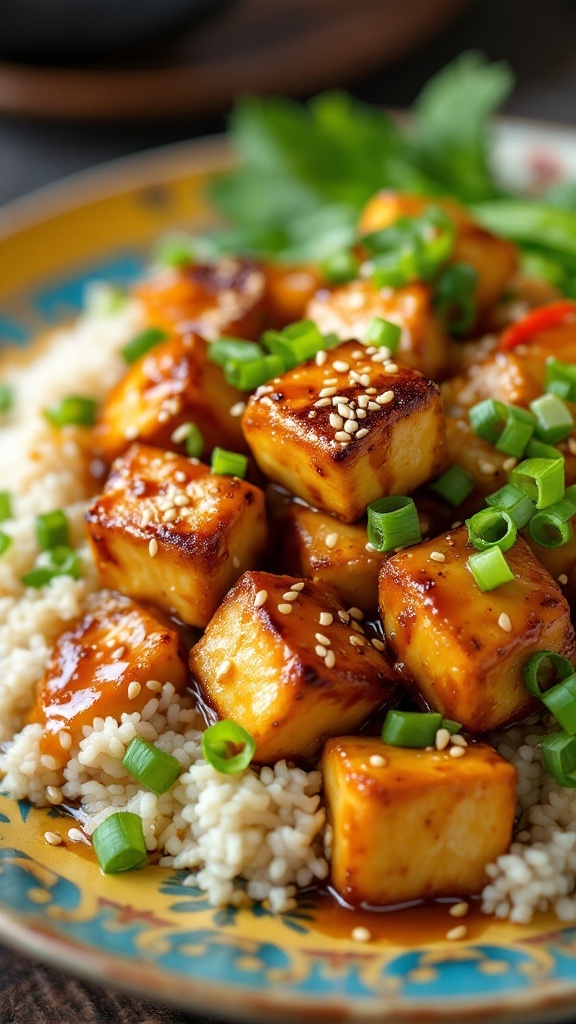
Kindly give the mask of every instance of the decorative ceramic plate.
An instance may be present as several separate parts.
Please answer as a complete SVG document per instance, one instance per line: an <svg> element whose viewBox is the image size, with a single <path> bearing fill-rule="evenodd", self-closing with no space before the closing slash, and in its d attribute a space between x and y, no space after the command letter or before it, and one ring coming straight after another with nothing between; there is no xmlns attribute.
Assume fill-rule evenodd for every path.
<svg viewBox="0 0 576 1024"><path fill-rule="evenodd" d="M357 921L349 912L303 896L295 912L277 917L258 906L251 910L213 910L200 892L184 886L180 874L154 867L122 876L103 877L87 847L49 846L42 837L48 828L66 837L69 822L54 809L42 812L0 797L0 925L2 941L94 980L234 1020L382 1024L484 1020L506 1024L566 1019L576 1013L576 928L563 928L549 916L540 916L529 928L500 923L474 912L467 920L468 940L456 943L445 940L451 921L444 907L371 915L372 941L364 945L350 938ZM95 277L125 284L140 272L152 239L169 229L204 225L211 217L202 193L208 176L228 164L230 157L223 141L183 144L138 156L77 177L8 206L0 215L0 344L26 346L34 335L79 312L85 282ZM529 190L565 174L576 178L576 131L532 124L508 123L500 127L496 155L502 175Z"/></svg>

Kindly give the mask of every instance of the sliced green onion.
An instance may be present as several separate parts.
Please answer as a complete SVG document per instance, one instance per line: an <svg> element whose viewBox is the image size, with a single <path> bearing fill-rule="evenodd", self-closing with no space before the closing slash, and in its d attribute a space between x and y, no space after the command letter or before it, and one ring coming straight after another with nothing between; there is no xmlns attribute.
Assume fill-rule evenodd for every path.
<svg viewBox="0 0 576 1024"><path fill-rule="evenodd" d="M236 774L245 770L249 765L255 753L256 745L252 736L238 724L230 720L221 720L208 728L202 735L202 748L205 760L218 771L225 774Z"/></svg>
<svg viewBox="0 0 576 1024"><path fill-rule="evenodd" d="M70 395L63 398L52 406L44 410L44 415L53 426L60 428L71 426L92 426L95 421L97 403L94 399L86 396Z"/></svg>
<svg viewBox="0 0 576 1024"><path fill-rule="evenodd" d="M269 330L262 335L262 342L266 349L270 355L281 360L282 372L292 369L298 365L298 360L291 344L281 331Z"/></svg>
<svg viewBox="0 0 576 1024"><path fill-rule="evenodd" d="M576 514L576 504L564 497L560 502L536 513L529 523L529 531L533 540L541 546L550 549L561 547L568 543L572 539L573 529L570 521Z"/></svg>
<svg viewBox="0 0 576 1024"><path fill-rule="evenodd" d="M65 514L62 510L55 510L37 516L35 523L37 540L40 548L44 550L67 546L69 542L69 526L67 518Z"/></svg>
<svg viewBox="0 0 576 1024"><path fill-rule="evenodd" d="M485 399L470 408L469 413L470 423L475 434L492 444L497 442L506 424L508 415L505 403L492 399Z"/></svg>
<svg viewBox="0 0 576 1024"><path fill-rule="evenodd" d="M154 250L153 257L154 262L163 266L172 267L177 269L191 264L194 260L195 255L194 250L194 243L191 237L181 232L175 232L162 238L157 244Z"/></svg>
<svg viewBox="0 0 576 1024"><path fill-rule="evenodd" d="M78 555L68 547L62 546L41 553L37 560L35 568L20 578L23 584L37 589L48 584L58 576L70 576L75 579L79 579L81 574L81 564Z"/></svg>
<svg viewBox="0 0 576 1024"><path fill-rule="evenodd" d="M440 267L450 256L454 245L455 229L452 218L444 211L431 205L418 217L401 217L388 227L363 236L361 243L370 257L373 270L372 280L377 287L399 287L416 279L428 280L434 277Z"/></svg>
<svg viewBox="0 0 576 1024"><path fill-rule="evenodd" d="M388 711L383 724L381 736L383 742L395 746L414 748L423 748L434 745L436 733L442 726L442 715L438 713L427 713L392 710Z"/></svg>
<svg viewBox="0 0 576 1024"><path fill-rule="evenodd" d="M215 447L212 452L211 467L212 473L219 475L230 475L244 479L247 471L248 461L246 456L242 454L228 451L219 447Z"/></svg>
<svg viewBox="0 0 576 1024"><path fill-rule="evenodd" d="M487 505L506 512L513 520L518 530L526 526L536 511L534 503L525 492L513 484L508 484L486 498Z"/></svg>
<svg viewBox="0 0 576 1024"><path fill-rule="evenodd" d="M574 428L574 421L570 411L563 400L555 394L548 393L541 396L530 403L530 408L536 419L535 433L537 438L546 443L555 444L569 436Z"/></svg>
<svg viewBox="0 0 576 1024"><path fill-rule="evenodd" d="M448 719L442 718L441 724L441 728L445 729L451 734L449 735L454 735L460 732L462 728L462 724L456 721Z"/></svg>
<svg viewBox="0 0 576 1024"><path fill-rule="evenodd" d="M260 345L254 342L227 336L223 336L209 344L208 350L208 355L210 360L217 365L224 367L229 361L238 362L249 362L262 357L264 352Z"/></svg>
<svg viewBox="0 0 576 1024"><path fill-rule="evenodd" d="M350 249L342 250L333 254L320 263L320 271L327 282L331 284L343 284L351 281L358 277L359 271L359 261L355 255Z"/></svg>
<svg viewBox="0 0 576 1024"><path fill-rule="evenodd" d="M0 414L4 414L8 412L12 409L14 402L14 395L12 387L6 383L0 384Z"/></svg>
<svg viewBox="0 0 576 1024"><path fill-rule="evenodd" d="M542 697L542 701L547 708L554 716L561 727L571 736L576 733L576 675L573 671L571 675L558 684L547 690Z"/></svg>
<svg viewBox="0 0 576 1024"><path fill-rule="evenodd" d="M466 470L454 463L429 487L451 505L455 508L462 503L470 494L473 491L475 484L473 476Z"/></svg>
<svg viewBox="0 0 576 1024"><path fill-rule="evenodd" d="M545 390L571 402L576 402L576 365L564 362L555 358L548 358L546 365L546 377Z"/></svg>
<svg viewBox="0 0 576 1024"><path fill-rule="evenodd" d="M285 372L286 366L282 358L278 355L270 354L248 362L240 362L231 360L225 364L224 372L227 382L240 390L247 391L252 391L269 380Z"/></svg>
<svg viewBox="0 0 576 1024"><path fill-rule="evenodd" d="M402 331L400 326L388 320L375 316L368 326L364 336L364 342L370 345L388 348L392 354L396 353L400 343Z"/></svg>
<svg viewBox="0 0 576 1024"><path fill-rule="evenodd" d="M129 744L121 763L127 772L149 789L158 795L165 793L174 783L182 771L182 767L177 758L163 751L152 743L138 737Z"/></svg>
<svg viewBox="0 0 576 1024"><path fill-rule="evenodd" d="M157 327L151 327L139 333L121 349L122 355L126 363L132 364L147 353L158 344L168 338L167 332L161 328Z"/></svg>
<svg viewBox="0 0 576 1024"><path fill-rule="evenodd" d="M537 510L543 509L560 501L564 495L565 485L563 460L541 459L534 458L525 460L516 467L510 475L510 481L516 485L527 494L535 502Z"/></svg>
<svg viewBox="0 0 576 1024"><path fill-rule="evenodd" d="M11 493L8 491L0 491L0 522L13 518L12 499Z"/></svg>
<svg viewBox="0 0 576 1024"><path fill-rule="evenodd" d="M316 353L324 348L324 338L316 324L310 320L303 320L292 323L282 330L282 335L289 343L298 363L306 361L314 357Z"/></svg>
<svg viewBox="0 0 576 1024"><path fill-rule="evenodd" d="M118 287L108 282L99 280L92 280L87 283L84 290L83 300L86 310L91 314L106 316L112 315L122 308L126 301L126 294Z"/></svg>
<svg viewBox="0 0 576 1024"><path fill-rule="evenodd" d="M13 538L4 532L5 531L0 530L0 556L4 555L4 554L11 546L13 542Z"/></svg>
<svg viewBox="0 0 576 1024"><path fill-rule="evenodd" d="M419 543L421 539L421 531L417 509L412 498L405 496L390 496L378 500L369 505L367 509L368 520L367 529L368 539L371 545L378 551L386 551Z"/></svg>
<svg viewBox="0 0 576 1024"><path fill-rule="evenodd" d="M418 279L419 275L418 264L414 250L409 246L403 246L396 251L375 255L370 262L372 271L371 278L372 282L376 288L400 288Z"/></svg>
<svg viewBox="0 0 576 1024"><path fill-rule="evenodd" d="M492 590L514 579L514 576L499 546L494 546L470 556L467 563L480 590L484 592Z"/></svg>
<svg viewBox="0 0 576 1024"><path fill-rule="evenodd" d="M570 736L562 730L544 736L540 742L540 749L545 770L563 787L576 787L576 736Z"/></svg>
<svg viewBox="0 0 576 1024"><path fill-rule="evenodd" d="M443 270L438 282L435 301L436 312L448 333L455 336L463 335L471 329L476 319L477 311L475 297L475 293L478 280L478 274L474 267L465 263L454 263Z"/></svg>
<svg viewBox="0 0 576 1024"><path fill-rule="evenodd" d="M505 454L519 458L523 456L526 448L534 432L535 426L533 418L528 414L528 420L519 417L514 407L509 406L506 422L503 430L495 445L496 450Z"/></svg>
<svg viewBox="0 0 576 1024"><path fill-rule="evenodd" d="M171 441L176 444L184 444L185 446L187 455L193 458L200 458L204 447L204 439L202 434L198 427L192 422L184 422L175 428L171 436Z"/></svg>
<svg viewBox="0 0 576 1024"><path fill-rule="evenodd" d="M507 550L514 544L517 534L517 528L511 516L503 510L493 507L489 507L482 510L466 521L470 542L480 551L497 546L503 552Z"/></svg>
<svg viewBox="0 0 576 1024"><path fill-rule="evenodd" d="M138 815L127 811L120 811L114 813L104 820L94 831L91 838L98 861L103 872L107 874L114 874L139 867L147 862L147 853L144 836L142 820Z"/></svg>
<svg viewBox="0 0 576 1024"><path fill-rule="evenodd" d="M524 686L531 695L542 699L547 689L568 678L574 673L574 668L568 659L552 651L540 651L528 658L522 669Z"/></svg>
<svg viewBox="0 0 576 1024"><path fill-rule="evenodd" d="M555 447L546 444L532 437L526 448L525 457L530 458L564 460L563 454Z"/></svg>

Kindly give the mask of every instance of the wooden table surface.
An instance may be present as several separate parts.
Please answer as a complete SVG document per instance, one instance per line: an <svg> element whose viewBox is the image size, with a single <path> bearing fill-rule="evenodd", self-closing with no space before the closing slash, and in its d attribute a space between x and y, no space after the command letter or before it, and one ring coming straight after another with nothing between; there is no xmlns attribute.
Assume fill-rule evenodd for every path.
<svg viewBox="0 0 576 1024"><path fill-rule="evenodd" d="M507 109L510 113L576 124L576 3L565 0L488 0L473 4L466 15L428 48L397 66L351 86L358 97L393 106L407 106L429 75L466 48L480 48L493 58L508 58L518 76L518 88ZM173 141L222 130L221 119L128 125L93 125L23 121L6 118L0 121L0 203L59 177L110 158ZM187 1015L86 984L0 948L0 1024L200 1024L216 1019Z"/></svg>

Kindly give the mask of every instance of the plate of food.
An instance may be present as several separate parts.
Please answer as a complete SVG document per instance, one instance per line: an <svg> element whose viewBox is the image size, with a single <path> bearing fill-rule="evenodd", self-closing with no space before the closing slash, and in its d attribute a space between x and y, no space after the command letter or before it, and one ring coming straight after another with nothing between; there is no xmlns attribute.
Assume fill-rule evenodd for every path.
<svg viewBox="0 0 576 1024"><path fill-rule="evenodd" d="M468 54L427 86L408 121L387 116L334 92L304 108L283 100L245 101L234 116L231 139L173 146L90 172L5 208L1 224L0 338L0 723L0 917L4 942L84 976L184 1007L233 1019L374 1022L462 1020L547 1021L572 1016L576 990L576 643L570 614L576 583L576 431L575 135L571 130L518 122L487 124L510 85L507 69Z"/></svg>

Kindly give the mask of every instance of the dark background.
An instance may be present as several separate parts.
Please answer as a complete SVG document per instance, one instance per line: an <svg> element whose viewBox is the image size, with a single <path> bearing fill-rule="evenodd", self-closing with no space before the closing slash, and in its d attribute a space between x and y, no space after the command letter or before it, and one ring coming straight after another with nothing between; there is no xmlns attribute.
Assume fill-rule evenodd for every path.
<svg viewBox="0 0 576 1024"><path fill-rule="evenodd" d="M507 113L576 124L576 3L563 0L486 0L472 4L451 28L411 58L354 83L334 82L349 87L357 97L384 105L407 107L432 73L467 48L482 49L491 59L508 59L517 78L517 88L507 106ZM46 122L0 118L0 203L68 174L127 153L224 130L225 118L130 124L87 124ZM66 978L50 968L32 964L0 947L0 1024L203 1024L207 1019L165 1010Z"/></svg>

